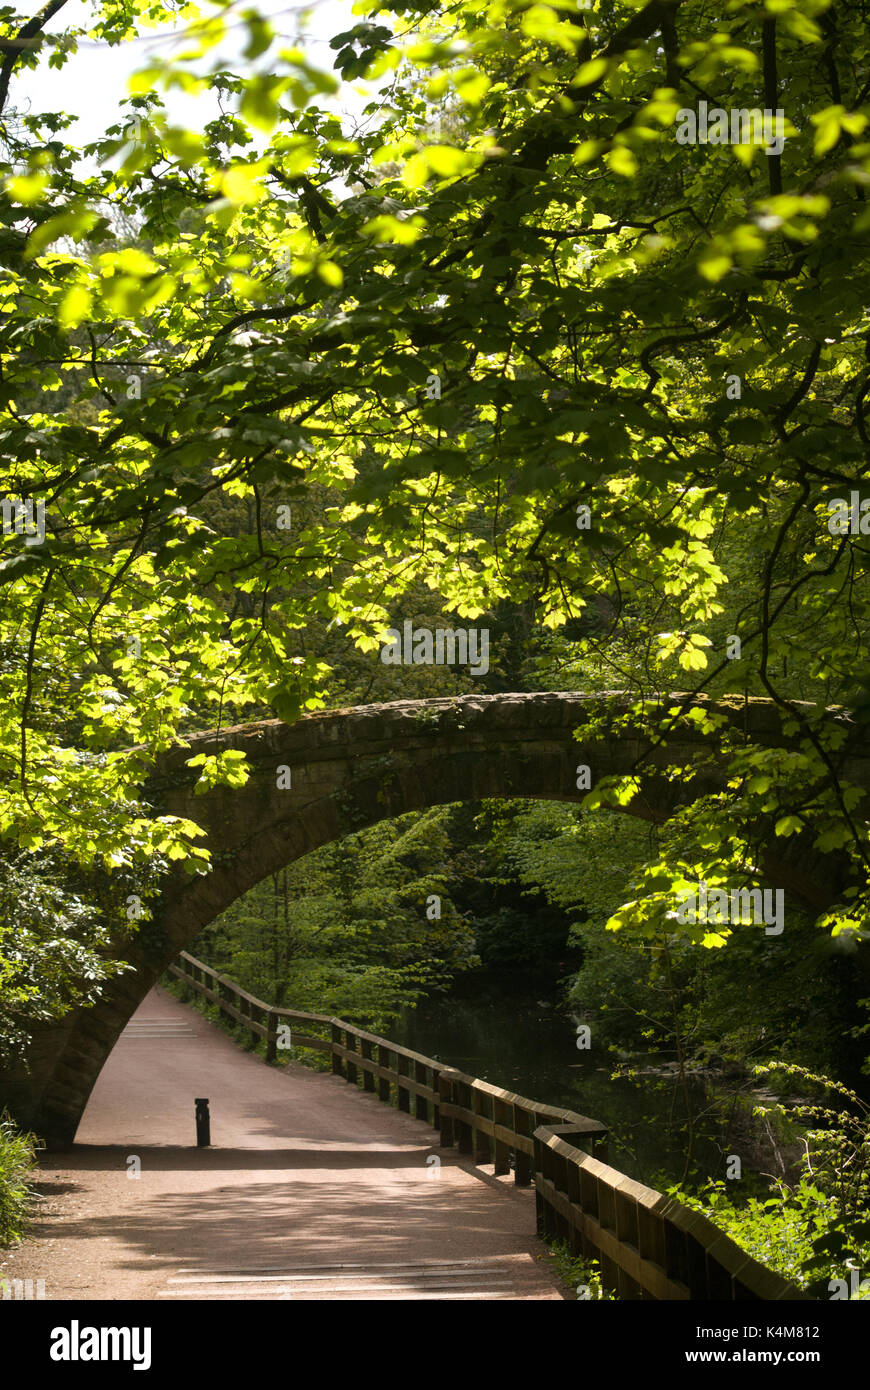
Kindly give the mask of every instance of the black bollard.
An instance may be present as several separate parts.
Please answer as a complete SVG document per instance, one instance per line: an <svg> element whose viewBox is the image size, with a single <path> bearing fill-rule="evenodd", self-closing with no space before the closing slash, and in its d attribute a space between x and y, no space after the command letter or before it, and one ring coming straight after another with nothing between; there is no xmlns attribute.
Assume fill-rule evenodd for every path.
<svg viewBox="0 0 870 1390"><path fill-rule="evenodd" d="M210 1146L210 1125L209 1102L208 1098L195 1098L196 1115L196 1124L197 1147L203 1147Z"/></svg>

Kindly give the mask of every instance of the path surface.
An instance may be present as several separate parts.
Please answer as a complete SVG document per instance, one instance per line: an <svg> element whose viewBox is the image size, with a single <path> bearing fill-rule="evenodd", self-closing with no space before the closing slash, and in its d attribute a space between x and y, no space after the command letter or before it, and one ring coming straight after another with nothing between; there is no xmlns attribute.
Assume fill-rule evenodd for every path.
<svg viewBox="0 0 870 1390"><path fill-rule="evenodd" d="M336 1078L292 1064L281 1071L238 1049L218 1028L159 988L150 993L120 1038L93 1091L72 1152L42 1155L41 1200L32 1239L0 1260L0 1274L8 1278L44 1280L47 1299L561 1299L567 1297L545 1249L534 1236L534 1194L438 1145L438 1132ZM194 1099L210 1098L212 1148L195 1148ZM425 1160L437 1153L441 1168Z"/></svg>

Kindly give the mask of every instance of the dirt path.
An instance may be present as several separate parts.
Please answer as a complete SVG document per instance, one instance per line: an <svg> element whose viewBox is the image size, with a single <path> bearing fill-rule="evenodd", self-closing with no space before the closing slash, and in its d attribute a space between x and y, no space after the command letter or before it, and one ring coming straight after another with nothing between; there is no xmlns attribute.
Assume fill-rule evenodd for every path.
<svg viewBox="0 0 870 1390"><path fill-rule="evenodd" d="M40 1179L41 1200L31 1240L0 1258L0 1274L11 1279L44 1279L47 1299L484 1298L560 1299L567 1296L534 1232L534 1195L438 1146L438 1132L336 1078L292 1065L281 1071L238 1049L219 1029L160 989L150 993L115 1046L93 1093L71 1152L43 1155ZM194 1103L196 1096L210 1099L212 1149L195 1148Z"/></svg>

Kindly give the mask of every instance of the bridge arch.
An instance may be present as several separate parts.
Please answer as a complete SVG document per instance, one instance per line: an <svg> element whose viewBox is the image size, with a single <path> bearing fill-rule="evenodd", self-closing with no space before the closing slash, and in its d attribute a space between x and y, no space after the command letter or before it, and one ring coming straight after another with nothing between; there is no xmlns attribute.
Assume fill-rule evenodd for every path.
<svg viewBox="0 0 870 1390"><path fill-rule="evenodd" d="M570 692L447 697L319 712L290 725L274 720L189 736L190 747L176 747L157 760L145 794L158 813L186 816L203 826L214 862L211 873L193 878L179 870L167 878L152 921L114 947L134 968L108 983L98 1004L38 1030L22 1066L0 1085L0 1103L56 1147L71 1143L91 1090L123 1027L165 969L221 911L262 879L321 846L374 823L433 805L500 797L580 801L586 793L577 786L577 766L588 765L594 783L607 775L632 772L650 744L642 729L621 724L629 700L618 693L587 695ZM653 821L665 820L677 804L722 786L725 761L714 756L690 783L668 770L685 767L702 748L709 752L709 738L683 724L650 755L638 794L626 811ZM773 880L819 911L837 898L841 884L836 861L818 855L814 861L789 841L784 854L769 856L764 866ZM759 744L784 746L779 713L771 701L730 697L710 705ZM246 752L251 772L246 786L194 794L197 773L185 764L191 756L227 749ZM842 775L870 789L870 738L854 726L838 757Z"/></svg>

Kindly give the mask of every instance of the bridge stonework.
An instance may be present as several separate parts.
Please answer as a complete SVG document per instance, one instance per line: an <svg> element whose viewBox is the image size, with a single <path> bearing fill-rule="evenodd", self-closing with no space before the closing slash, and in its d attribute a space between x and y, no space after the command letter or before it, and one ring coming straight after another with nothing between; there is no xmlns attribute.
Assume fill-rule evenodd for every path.
<svg viewBox="0 0 870 1390"><path fill-rule="evenodd" d="M503 797L581 801L587 792L577 789L576 768L590 766L593 786L605 775L631 773L651 745L640 729L613 727L626 710L627 698L616 693L588 695L569 693L474 695L373 705L311 714L290 725L274 720L188 736L189 747L175 747L156 761L144 794L157 813L189 817L206 831L213 869L195 877L179 869L166 878L151 921L120 931L113 950L134 967L107 984L99 1004L37 1029L21 1067L0 1082L0 1104L57 1148L70 1144L98 1074L127 1021L166 968L218 914L259 881L320 846L386 818L438 804ZM724 760L708 756L703 770L691 780L668 769L683 768L702 751L711 752L710 739L683 725L649 755L639 793L626 811L660 823L680 803L724 785ZM772 881L818 911L837 899L842 883L842 864L789 840L763 864ZM791 745L781 732L779 712L771 701L733 697L703 707L725 712L731 725L762 746ZM246 786L194 794L198 771L185 766L191 756L229 749L245 751L251 772ZM836 761L840 775L870 791L870 736L853 725ZM290 768L290 788L280 788L278 768ZM588 727L604 715L605 726Z"/></svg>

